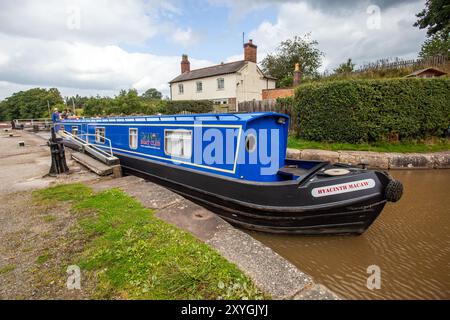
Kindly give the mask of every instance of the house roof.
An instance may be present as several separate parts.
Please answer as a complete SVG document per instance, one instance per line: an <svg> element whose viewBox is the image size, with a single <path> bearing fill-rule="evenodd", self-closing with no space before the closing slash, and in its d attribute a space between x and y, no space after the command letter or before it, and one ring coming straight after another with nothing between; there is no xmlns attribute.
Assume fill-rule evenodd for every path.
<svg viewBox="0 0 450 320"><path fill-rule="evenodd" d="M169 83L174 83L184 81L197 79L214 76L221 75L229 74L237 72L243 67L247 64L247 61L243 60L238 61L216 65L209 67L197 69L181 74L170 81ZM276 79L270 76L265 76L266 78L271 79Z"/></svg>
<svg viewBox="0 0 450 320"><path fill-rule="evenodd" d="M431 71L435 72L439 76L447 74L447 73L432 67L429 67L424 69L418 70L417 70L406 76L407 77L414 77L419 75L427 71Z"/></svg>

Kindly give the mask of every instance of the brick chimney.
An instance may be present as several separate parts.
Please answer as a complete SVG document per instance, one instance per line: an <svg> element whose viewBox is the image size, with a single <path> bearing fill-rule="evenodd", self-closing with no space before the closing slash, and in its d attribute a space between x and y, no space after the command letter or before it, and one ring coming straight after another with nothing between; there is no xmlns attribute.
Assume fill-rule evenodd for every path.
<svg viewBox="0 0 450 320"><path fill-rule="evenodd" d="M190 63L188 59L188 55L184 54L182 55L181 68L181 73L183 74L187 72L190 72Z"/></svg>
<svg viewBox="0 0 450 320"><path fill-rule="evenodd" d="M249 42L244 44L244 60L252 62L257 63L257 46L253 44L252 39L250 39Z"/></svg>
<svg viewBox="0 0 450 320"><path fill-rule="evenodd" d="M301 80L301 74L300 63L296 63L295 66L294 74L293 79L293 85L296 86L300 84Z"/></svg>

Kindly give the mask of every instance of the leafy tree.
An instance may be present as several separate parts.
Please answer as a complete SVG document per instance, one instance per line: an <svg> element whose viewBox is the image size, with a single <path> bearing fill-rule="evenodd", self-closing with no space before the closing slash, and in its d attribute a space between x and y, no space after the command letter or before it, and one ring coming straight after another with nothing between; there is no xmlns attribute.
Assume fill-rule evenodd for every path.
<svg viewBox="0 0 450 320"><path fill-rule="evenodd" d="M446 56L450 58L450 41L449 37L450 29L450 4L449 0L427 0L424 9L416 15L418 19L414 25L422 29L427 28L427 34L428 38L421 47L420 57L425 58L440 55Z"/></svg>
<svg viewBox="0 0 450 320"><path fill-rule="evenodd" d="M419 55L422 58L426 58L435 56L439 55L446 56L450 59L450 42L449 40L445 40L443 36L439 34L437 34L427 39L422 46Z"/></svg>
<svg viewBox="0 0 450 320"><path fill-rule="evenodd" d="M4 99L0 104L0 120L9 120L23 118L37 118L50 117L48 105L50 106L50 113L56 107L63 109L65 108L63 100L58 89L54 88L48 89L35 88L28 90L15 93L11 96Z"/></svg>
<svg viewBox="0 0 450 320"><path fill-rule="evenodd" d="M295 36L293 39L289 39L280 43L274 54L268 54L261 63L264 73L269 74L277 78L277 87L283 87L292 85L294 68L295 63L300 63L303 77L306 78L315 78L319 76L318 69L321 65L321 60L323 53L316 47L318 43L317 41L309 39L309 35L305 35L304 37Z"/></svg>
<svg viewBox="0 0 450 320"><path fill-rule="evenodd" d="M354 71L355 64L351 62L353 61L350 58L346 61L348 62L341 63L334 71L335 74L340 75L347 75Z"/></svg>
<svg viewBox="0 0 450 320"><path fill-rule="evenodd" d="M143 98L150 99L158 99L158 100L162 98L162 93L158 91L158 90L154 88L149 88L151 89L146 90L142 95Z"/></svg>
<svg viewBox="0 0 450 320"><path fill-rule="evenodd" d="M77 94L75 96L67 97L64 98L64 100L66 104L69 108L73 109L73 106L75 106L75 109L83 109L85 105L85 104L89 98L87 97L83 97Z"/></svg>
<svg viewBox="0 0 450 320"><path fill-rule="evenodd" d="M132 89L128 90L121 90L119 94L113 98L107 97L101 97L99 96L88 98L85 104L84 115L89 116L123 115L150 114L163 113L167 102L162 100L154 99L147 99L139 96L136 90Z"/></svg>
<svg viewBox="0 0 450 320"><path fill-rule="evenodd" d="M419 19L417 21L414 25L422 29L427 28L427 36L430 37L439 34L446 40L448 40L450 29L450 4L448 0L427 0L425 5L425 9L416 15Z"/></svg>
<svg viewBox="0 0 450 320"><path fill-rule="evenodd" d="M113 103L113 99L109 97L101 97L98 95L95 97L89 97L84 106L84 115L89 116L100 116L108 114Z"/></svg>

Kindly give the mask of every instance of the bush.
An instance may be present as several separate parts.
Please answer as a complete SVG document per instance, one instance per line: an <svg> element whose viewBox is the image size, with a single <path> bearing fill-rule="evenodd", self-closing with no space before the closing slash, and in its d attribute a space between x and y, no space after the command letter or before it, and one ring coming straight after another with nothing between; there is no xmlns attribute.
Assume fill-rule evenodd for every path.
<svg viewBox="0 0 450 320"><path fill-rule="evenodd" d="M164 112L166 114L176 114L180 113L184 111L195 113L208 113L213 111L213 102L209 100L185 100L173 101L174 100L166 102L168 103Z"/></svg>
<svg viewBox="0 0 450 320"><path fill-rule="evenodd" d="M350 143L387 141L393 138L402 140L423 139L434 136L439 137L443 136L450 123L450 79L422 79L413 78L409 79L359 80L344 80L322 83L313 83L301 85L296 89L294 107L297 113L298 128L297 132L299 137L308 140L332 142L346 142Z"/></svg>

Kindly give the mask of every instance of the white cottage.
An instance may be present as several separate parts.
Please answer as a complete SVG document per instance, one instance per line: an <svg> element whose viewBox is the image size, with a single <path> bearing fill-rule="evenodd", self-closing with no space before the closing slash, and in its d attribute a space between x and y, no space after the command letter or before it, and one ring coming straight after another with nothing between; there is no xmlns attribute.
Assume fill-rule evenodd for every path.
<svg viewBox="0 0 450 320"><path fill-rule="evenodd" d="M170 86L170 96L172 100L211 100L218 104L228 105L231 110L237 110L237 104L242 101L257 100L262 100L262 90L275 88L276 79L263 73L257 65L257 46L250 41L244 45L244 60L234 62L226 63L200 69L190 70L190 63L187 55L182 55L181 68L181 74L169 82Z"/></svg>

